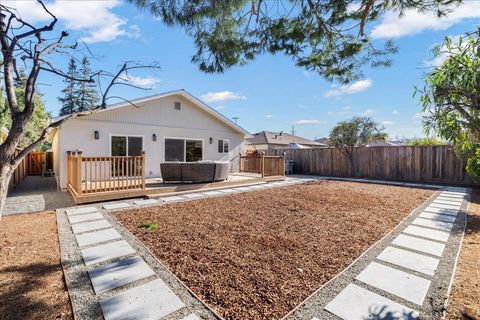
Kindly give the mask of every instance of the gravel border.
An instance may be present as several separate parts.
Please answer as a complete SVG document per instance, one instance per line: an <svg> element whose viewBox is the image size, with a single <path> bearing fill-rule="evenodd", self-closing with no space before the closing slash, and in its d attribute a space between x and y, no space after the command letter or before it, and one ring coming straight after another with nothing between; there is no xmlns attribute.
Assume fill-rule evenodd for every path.
<svg viewBox="0 0 480 320"><path fill-rule="evenodd" d="M421 313L420 319L442 319L446 308L450 284L453 279L453 274L466 222L466 210L469 204L470 194L464 199L450 236L434 276L429 276L395 265L396 268L432 281L422 307L355 280L355 277L369 265L401 232L407 226L432 202L436 199L442 190L438 190L426 202L417 208L388 234L372 246L346 269L319 289L282 319L310 319L314 317L327 320L341 319L323 309L340 292L350 283L358 284L362 287L416 310ZM381 264L389 265L386 261Z"/></svg>

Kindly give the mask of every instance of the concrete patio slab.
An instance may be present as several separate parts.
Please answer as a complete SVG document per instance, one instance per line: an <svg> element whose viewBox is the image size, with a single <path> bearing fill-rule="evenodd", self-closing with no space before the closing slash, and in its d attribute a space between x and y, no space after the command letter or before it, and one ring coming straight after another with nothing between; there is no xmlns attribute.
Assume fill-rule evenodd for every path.
<svg viewBox="0 0 480 320"><path fill-rule="evenodd" d="M117 203L107 204L103 205L103 209L108 210L115 210L119 209L128 208L132 206L128 203L124 202L119 202Z"/></svg>
<svg viewBox="0 0 480 320"><path fill-rule="evenodd" d="M150 205L158 203L158 201L154 199L144 199L142 200L136 200L132 202L136 205Z"/></svg>
<svg viewBox="0 0 480 320"><path fill-rule="evenodd" d="M159 199L162 201L167 202L171 202L183 200L186 199L182 196L171 196L169 197L163 197Z"/></svg>
<svg viewBox="0 0 480 320"><path fill-rule="evenodd" d="M192 314L189 315L183 318L182 320L201 320L201 318L197 316L198 315L192 313Z"/></svg>
<svg viewBox="0 0 480 320"><path fill-rule="evenodd" d="M73 215L89 213L98 212L98 209L95 207L81 207L79 208L67 209L66 212L68 216Z"/></svg>
<svg viewBox="0 0 480 320"><path fill-rule="evenodd" d="M463 194L450 194L443 192L438 196L446 199L463 200L465 199L465 195Z"/></svg>
<svg viewBox="0 0 480 320"><path fill-rule="evenodd" d="M434 203L447 204L457 205L461 205L463 201L463 199L457 199L445 197L440 196L435 199Z"/></svg>
<svg viewBox="0 0 480 320"><path fill-rule="evenodd" d="M416 226L409 226L404 229L403 233L410 234L416 236L420 236L426 238L440 241L447 242L448 239L450 235L450 233L442 231Z"/></svg>
<svg viewBox="0 0 480 320"><path fill-rule="evenodd" d="M235 190L244 191L248 191L253 190L249 187L237 187L239 188L234 188Z"/></svg>
<svg viewBox="0 0 480 320"><path fill-rule="evenodd" d="M379 259L404 268L412 270L432 276L433 276L437 268L439 261L438 259L430 257L410 251L389 246L383 250L377 257Z"/></svg>
<svg viewBox="0 0 480 320"><path fill-rule="evenodd" d="M451 222L454 223L457 217L456 216L452 216L441 214L426 212L421 212L418 217L437 221Z"/></svg>
<svg viewBox="0 0 480 320"><path fill-rule="evenodd" d="M421 218L419 217L412 222L412 224L437 229L449 232L451 231L453 227L453 223L448 222L438 221Z"/></svg>
<svg viewBox="0 0 480 320"><path fill-rule="evenodd" d="M81 249L81 252L85 265L88 266L105 261L115 258L123 256L134 253L135 251L125 240L121 240L92 247Z"/></svg>
<svg viewBox="0 0 480 320"><path fill-rule="evenodd" d="M184 303L172 292L162 280L157 279L147 283L127 290L123 292L108 298L100 300L100 305L106 320L125 320L123 319L136 320L159 319L168 315L184 307Z"/></svg>
<svg viewBox="0 0 480 320"><path fill-rule="evenodd" d="M97 220L93 221L74 224L71 225L72 230L74 234L96 230L112 227L110 223L105 219L101 219L103 220Z"/></svg>
<svg viewBox="0 0 480 320"><path fill-rule="evenodd" d="M403 271L386 266L372 261L356 278L356 279L372 286L390 293L411 302L422 305L430 285L430 281Z"/></svg>
<svg viewBox="0 0 480 320"><path fill-rule="evenodd" d="M122 260L88 271L95 293L98 294L118 287L155 274L155 273L144 260L137 256Z"/></svg>
<svg viewBox="0 0 480 320"><path fill-rule="evenodd" d="M405 320L410 320L417 319L419 315L418 312L377 294L353 284L349 284L346 288L341 291L331 302L326 305L325 309L344 320L386 319Z"/></svg>
<svg viewBox="0 0 480 320"><path fill-rule="evenodd" d="M79 215L74 215L68 216L68 219L71 224L89 221L103 219L103 215L102 214L98 212L94 212L94 213L83 214Z"/></svg>
<svg viewBox="0 0 480 320"><path fill-rule="evenodd" d="M228 194L235 193L239 192L237 191L239 190L232 189L223 189L221 190L218 191Z"/></svg>
<svg viewBox="0 0 480 320"><path fill-rule="evenodd" d="M434 208L446 209L459 210L460 206L461 205L447 205L443 204L431 203L429 206L429 207Z"/></svg>
<svg viewBox="0 0 480 320"><path fill-rule="evenodd" d="M428 240L418 238L410 236L403 234L399 234L392 242L392 244L430 254L441 257L445 248L445 244L440 243Z"/></svg>
<svg viewBox="0 0 480 320"><path fill-rule="evenodd" d="M80 247L85 246L91 245L99 243L113 240L122 238L119 232L112 228L90 232L86 232L81 234L76 234L75 236L77 243Z"/></svg>

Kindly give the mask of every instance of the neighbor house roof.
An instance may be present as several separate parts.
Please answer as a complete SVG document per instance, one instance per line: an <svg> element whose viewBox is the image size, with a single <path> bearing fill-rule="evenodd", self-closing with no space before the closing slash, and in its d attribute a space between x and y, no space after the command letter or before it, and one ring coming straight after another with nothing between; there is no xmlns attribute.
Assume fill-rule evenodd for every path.
<svg viewBox="0 0 480 320"><path fill-rule="evenodd" d="M405 145L404 142L400 141L390 141L376 140L371 143L365 146L368 146L366 147L384 146L400 146Z"/></svg>
<svg viewBox="0 0 480 320"><path fill-rule="evenodd" d="M247 142L252 145L266 144L270 144L283 145L287 146L290 144L295 143L300 145L309 146L322 147L326 145L307 139L297 136L292 135L284 132L278 132L262 131L257 133L256 133L250 138L246 139Z"/></svg>
<svg viewBox="0 0 480 320"><path fill-rule="evenodd" d="M323 137L323 138L316 139L313 141L326 145L326 147L329 143L329 138L327 137Z"/></svg>
<svg viewBox="0 0 480 320"><path fill-rule="evenodd" d="M249 132L220 113L199 99L183 89L178 90L170 91L154 95L136 99L131 100L128 102L122 102L110 105L109 105L104 109L96 111L99 112L103 112L114 109L130 106L133 104L138 105L151 100L158 99L170 96L177 95L181 96L188 100L201 109L216 119L220 121L233 129L238 132L243 134L247 136L252 136ZM61 116L53 119L54 122L61 119L65 116Z"/></svg>
<svg viewBox="0 0 480 320"><path fill-rule="evenodd" d="M4 142L5 141L7 137L9 132L8 129L4 128L1 128L0 131L0 144Z"/></svg>

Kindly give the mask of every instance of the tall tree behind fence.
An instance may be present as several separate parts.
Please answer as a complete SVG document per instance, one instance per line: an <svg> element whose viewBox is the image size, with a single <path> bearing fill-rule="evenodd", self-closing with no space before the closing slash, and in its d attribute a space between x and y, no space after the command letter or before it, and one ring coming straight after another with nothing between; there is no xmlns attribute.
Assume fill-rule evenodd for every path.
<svg viewBox="0 0 480 320"><path fill-rule="evenodd" d="M365 178L408 181L415 182L436 183L466 185L480 185L476 182L466 173L464 161L457 157L452 146L401 146L391 147L357 147L354 158L358 178ZM340 177L355 177L347 157L339 148L316 148L314 149L287 149L269 150L268 155L282 155L285 151L287 160L294 160L294 174L307 174Z"/></svg>

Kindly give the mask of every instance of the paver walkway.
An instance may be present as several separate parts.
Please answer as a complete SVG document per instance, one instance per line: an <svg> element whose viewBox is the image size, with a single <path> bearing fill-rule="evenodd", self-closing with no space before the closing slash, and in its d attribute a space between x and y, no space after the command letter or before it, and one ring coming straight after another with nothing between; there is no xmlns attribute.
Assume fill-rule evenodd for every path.
<svg viewBox="0 0 480 320"><path fill-rule="evenodd" d="M440 319L444 311L444 306L461 242L466 221L464 212L468 204L465 199L468 195L468 190L464 188L445 188L433 197L424 207L417 210L396 228L392 233L376 244L346 270L309 298L305 303L290 314L288 318L313 320L326 319L362 320L369 319L401 320L426 319Z"/></svg>
<svg viewBox="0 0 480 320"><path fill-rule="evenodd" d="M272 183L267 183L237 188L232 187L213 191L198 192L155 199L120 201L91 206L71 208L57 211L62 258L66 271L66 278L72 299L74 311L80 319L95 319L103 317L108 320L119 319L164 319L181 320L217 319L216 314L207 307L194 295L172 274L140 243L107 212L115 210L182 201L190 201L202 198L220 196L240 192L245 192L306 182L313 179L293 179L289 178L284 181Z"/></svg>

